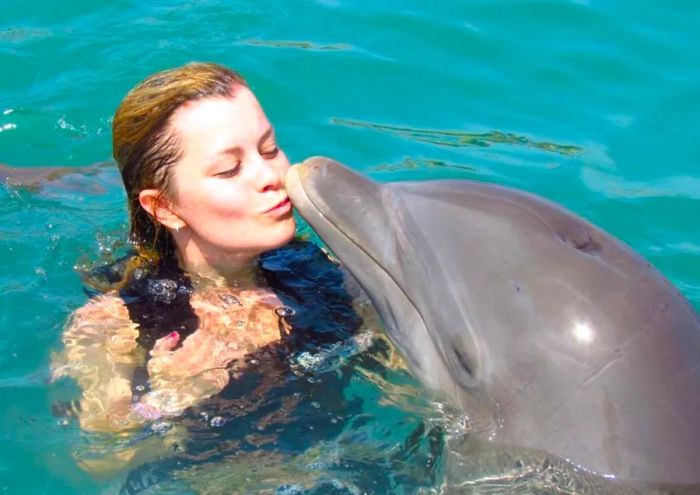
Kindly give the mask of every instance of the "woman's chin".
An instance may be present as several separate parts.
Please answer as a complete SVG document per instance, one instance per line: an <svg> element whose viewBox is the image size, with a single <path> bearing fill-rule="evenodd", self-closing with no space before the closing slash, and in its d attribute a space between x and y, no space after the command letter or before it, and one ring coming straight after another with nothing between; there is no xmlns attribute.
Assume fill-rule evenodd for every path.
<svg viewBox="0 0 700 495"><path fill-rule="evenodd" d="M292 240L293 240L296 232L296 224L294 219L291 215L289 219L279 224L274 236L271 236L266 244L268 246L266 251L276 249L287 244Z"/></svg>

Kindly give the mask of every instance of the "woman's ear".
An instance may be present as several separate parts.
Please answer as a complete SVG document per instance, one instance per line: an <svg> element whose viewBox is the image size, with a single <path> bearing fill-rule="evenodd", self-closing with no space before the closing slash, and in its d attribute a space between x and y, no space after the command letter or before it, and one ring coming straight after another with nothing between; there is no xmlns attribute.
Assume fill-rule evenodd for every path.
<svg viewBox="0 0 700 495"><path fill-rule="evenodd" d="M144 189L139 194L139 201L142 208L159 223L168 228L176 231L186 226L184 220L175 212L171 203L163 195L158 189Z"/></svg>

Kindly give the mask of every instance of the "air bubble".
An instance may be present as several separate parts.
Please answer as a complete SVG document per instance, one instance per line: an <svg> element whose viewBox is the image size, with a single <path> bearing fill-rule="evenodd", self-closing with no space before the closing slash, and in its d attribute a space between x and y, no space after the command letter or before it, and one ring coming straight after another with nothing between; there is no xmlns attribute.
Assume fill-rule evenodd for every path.
<svg viewBox="0 0 700 495"><path fill-rule="evenodd" d="M153 279L147 281L147 292L149 297L153 302L170 304L176 297L178 286L175 281L168 279Z"/></svg>
<svg viewBox="0 0 700 495"><path fill-rule="evenodd" d="M211 419L210 424L213 427L220 427L224 425L226 421L225 420L225 419L219 416L216 416Z"/></svg>
<svg viewBox="0 0 700 495"><path fill-rule="evenodd" d="M151 430L156 433L163 433L167 432L170 428L172 424L168 421L162 420L154 422L151 426Z"/></svg>
<svg viewBox="0 0 700 495"><path fill-rule="evenodd" d="M277 308L276 307L275 312L276 314L281 317L287 317L294 316L296 312L293 308L286 306L281 306Z"/></svg>
<svg viewBox="0 0 700 495"><path fill-rule="evenodd" d="M306 492L303 487L299 485L282 485L277 487L275 491L275 495L300 495Z"/></svg>
<svg viewBox="0 0 700 495"><path fill-rule="evenodd" d="M229 306L231 305L242 306L242 304L239 299L239 298L232 294L228 293L222 293L224 294L220 294L219 298L225 305Z"/></svg>
<svg viewBox="0 0 700 495"><path fill-rule="evenodd" d="M188 296L193 294L193 289L184 285L180 285L179 287L178 285L177 292L178 294Z"/></svg>

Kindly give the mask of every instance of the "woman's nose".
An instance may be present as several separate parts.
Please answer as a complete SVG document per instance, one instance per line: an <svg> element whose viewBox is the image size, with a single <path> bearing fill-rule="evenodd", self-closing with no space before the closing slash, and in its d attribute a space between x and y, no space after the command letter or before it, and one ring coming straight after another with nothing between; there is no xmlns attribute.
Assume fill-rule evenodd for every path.
<svg viewBox="0 0 700 495"><path fill-rule="evenodd" d="M284 171L277 160L267 160L261 156L257 156L255 159L254 181L255 179L256 188L260 191L264 191L270 189L277 189L282 187L282 183Z"/></svg>

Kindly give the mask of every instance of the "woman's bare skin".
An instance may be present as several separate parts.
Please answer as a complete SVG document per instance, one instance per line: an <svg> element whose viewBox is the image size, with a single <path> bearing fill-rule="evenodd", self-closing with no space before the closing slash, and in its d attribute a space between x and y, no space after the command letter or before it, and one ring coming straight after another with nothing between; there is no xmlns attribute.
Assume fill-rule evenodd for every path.
<svg viewBox="0 0 700 495"><path fill-rule="evenodd" d="M95 298L74 312L63 335L64 349L53 358L53 380L68 376L74 378L82 391L78 416L81 428L87 431L116 432L132 430L160 417L179 416L185 409L219 393L247 366L246 359L264 359L265 350L273 351L282 338L293 331L279 311L284 305L270 289L250 284L243 288L231 287L224 284L199 280L189 302L199 320L199 327L184 339L176 330L157 340L151 350L144 349L136 342L139 335L138 325L131 321L125 302L113 291ZM351 275L343 270L345 288L352 299L355 311L363 319L363 328L375 331L380 327L378 317L365 294ZM133 372L147 362L150 390L140 397L135 397L132 388Z"/></svg>
<svg viewBox="0 0 700 495"><path fill-rule="evenodd" d="M81 428L87 431L115 432L133 429L161 416L177 416L190 406L220 392L228 383L237 366L244 367L245 357L260 349L280 341L283 333L291 330L275 311L283 304L272 292L264 288L237 289L211 287L192 294L191 305L200 322L198 329L185 338L179 347L175 349L181 338L176 330L156 341L147 364L150 390L139 398L133 396L131 383L134 370L145 362L147 352L137 344L138 328L130 319L125 303L114 292L99 296L75 312L63 336L65 350L54 356L54 379L64 376L73 377L82 389L79 419Z"/></svg>

